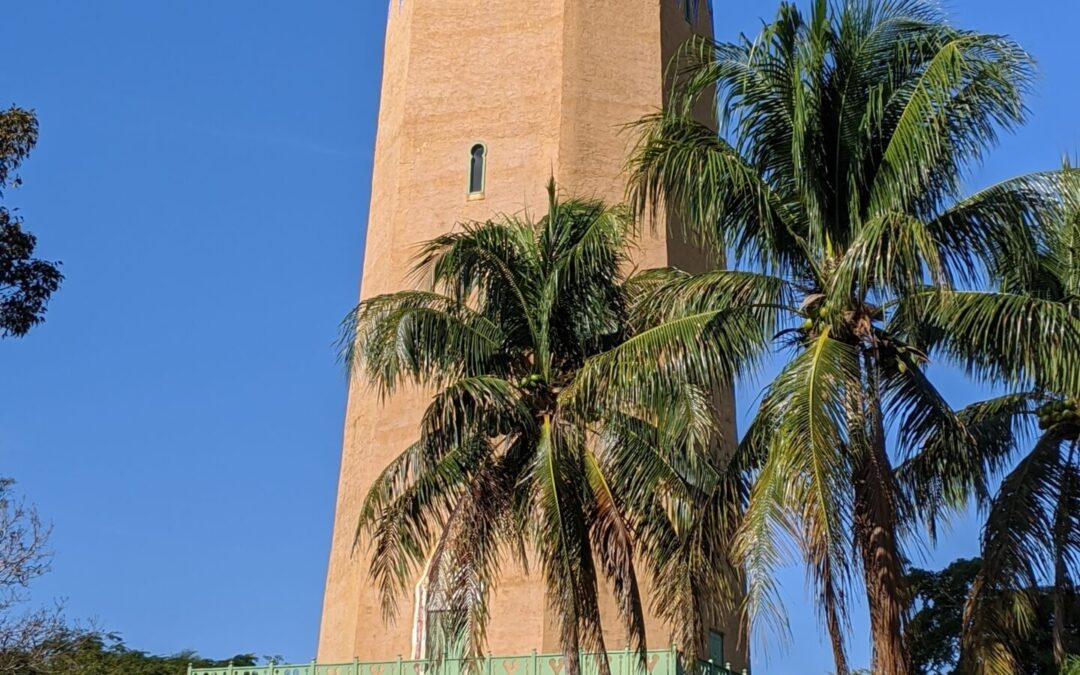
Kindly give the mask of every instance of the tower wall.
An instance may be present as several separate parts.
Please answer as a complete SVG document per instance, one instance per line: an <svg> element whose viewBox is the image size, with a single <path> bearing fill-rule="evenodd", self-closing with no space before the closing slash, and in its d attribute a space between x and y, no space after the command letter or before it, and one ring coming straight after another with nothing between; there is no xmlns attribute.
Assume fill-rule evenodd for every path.
<svg viewBox="0 0 1080 675"><path fill-rule="evenodd" d="M546 205L545 182L553 174L563 190L616 203L624 198L626 156L634 137L624 127L664 104L664 67L692 30L676 0L390 0L381 100L361 293L366 298L412 286L407 274L417 244L448 231L455 223L530 209L538 218ZM350 384L336 514L317 657L324 662L389 659L412 654L414 622L411 599L403 598L396 622L383 622L378 591L369 580L367 552L353 547L358 512L368 486L388 462L414 441L429 392L404 390L385 402L359 378ZM528 575L508 561L496 591L489 626L489 647L494 653L513 654L558 650L558 635L548 611L540 574ZM701 267L701 256L663 229L643 236L636 262L642 267L666 266ZM467 185L470 149L479 142L488 148L484 198L470 198ZM604 597L604 617L609 648L626 644L612 599ZM650 618L647 636L652 647L668 645L668 629ZM703 4L696 31L711 33L711 18ZM729 404L724 404L725 423L733 429ZM736 653L735 639L729 639L727 653Z"/></svg>

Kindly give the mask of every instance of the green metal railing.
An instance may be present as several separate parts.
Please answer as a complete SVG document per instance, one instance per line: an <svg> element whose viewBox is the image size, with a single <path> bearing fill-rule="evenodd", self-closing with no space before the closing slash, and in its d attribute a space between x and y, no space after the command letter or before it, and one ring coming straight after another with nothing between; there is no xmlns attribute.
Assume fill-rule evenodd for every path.
<svg viewBox="0 0 1080 675"><path fill-rule="evenodd" d="M392 661L354 661L349 663L321 664L313 661L308 664L252 666L217 668L188 668L188 675L462 675L467 672L467 663L457 659L446 659L442 661L397 659ZM479 672L485 675L562 675L564 668L563 654L539 654L534 651L531 655L502 657L490 655L481 662ZM678 652L673 649L648 651L643 669L636 654L628 650L608 653L611 675L685 675ZM596 675L598 671L596 654L583 654L581 670L582 675ZM732 673L727 667L704 662L701 669L702 675L727 675Z"/></svg>

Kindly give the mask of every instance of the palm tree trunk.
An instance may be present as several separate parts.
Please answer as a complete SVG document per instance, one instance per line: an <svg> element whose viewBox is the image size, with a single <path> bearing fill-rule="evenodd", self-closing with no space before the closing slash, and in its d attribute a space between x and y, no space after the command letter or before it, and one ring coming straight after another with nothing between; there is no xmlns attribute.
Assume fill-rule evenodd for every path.
<svg viewBox="0 0 1080 675"><path fill-rule="evenodd" d="M861 523L857 528L858 544L863 554L866 591L870 612L874 659L873 673L884 675L911 675L911 666L903 635L908 602L905 596L904 566L899 552L889 508L880 494L873 494L875 485L880 485L882 472L877 462L871 461L866 464L856 488L856 519Z"/></svg>
<svg viewBox="0 0 1080 675"><path fill-rule="evenodd" d="M808 557L815 570L816 588L830 639L834 657L836 675L851 675L846 655L845 634L844 600L841 589L834 576L829 556L822 551L812 547L808 552Z"/></svg>
<svg viewBox="0 0 1080 675"><path fill-rule="evenodd" d="M837 599L834 592L822 593L825 597L825 616L835 661L836 675L850 675L850 670L847 660L844 639L843 625L837 605Z"/></svg>
<svg viewBox="0 0 1080 675"><path fill-rule="evenodd" d="M842 612L843 601L839 596L829 569L823 569L820 575L823 580L820 594L826 625L829 635L834 658L836 675L847 675L851 672L846 653L846 624ZM845 405L849 438L849 452L854 448L866 447L865 403L861 388L854 385L845 397Z"/></svg>
<svg viewBox="0 0 1080 675"><path fill-rule="evenodd" d="M855 541L862 554L873 645L873 672L877 675L911 675L912 668L904 637L905 622L909 601L906 585L905 567L898 540L898 510L899 491L887 452L878 374L876 360L871 353L865 353L867 385L865 391L864 410L868 411L866 441L863 448L855 448L854 503Z"/></svg>
<svg viewBox="0 0 1080 675"><path fill-rule="evenodd" d="M1066 560L1068 541L1072 536L1070 506L1073 502L1073 493L1079 487L1073 484L1071 468L1074 462L1077 449L1077 442L1073 440L1069 451L1055 515L1054 530L1054 554L1055 576L1052 590L1053 618L1052 640L1055 663L1059 668L1063 668L1068 655L1066 640L1067 593L1070 583Z"/></svg>
<svg viewBox="0 0 1080 675"><path fill-rule="evenodd" d="M1067 607L1066 601L1067 575L1063 551L1059 549L1055 553L1055 577L1052 591L1053 601L1053 617L1052 640L1055 663L1059 669L1063 667L1068 656L1065 642L1065 630Z"/></svg>

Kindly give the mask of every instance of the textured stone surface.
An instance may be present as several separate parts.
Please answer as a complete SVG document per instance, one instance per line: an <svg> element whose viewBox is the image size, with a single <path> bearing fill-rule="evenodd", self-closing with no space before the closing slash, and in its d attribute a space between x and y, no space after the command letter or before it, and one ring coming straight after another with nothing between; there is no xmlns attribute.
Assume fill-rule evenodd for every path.
<svg viewBox="0 0 1080 675"><path fill-rule="evenodd" d="M633 136L622 127L663 105L663 68L690 31L678 2L664 0L391 0L361 298L411 287L407 271L417 243L448 231L458 222L529 210L539 217L545 205L544 184L551 174L566 191L619 203L625 192L624 163ZM368 557L353 545L358 510L365 491L383 466L414 440L428 394L418 391L404 392L385 402L361 381L354 381L349 392L337 509L327 580L318 656L321 662L391 659L413 653L413 607L405 598L397 621L388 626L382 619L378 594L367 577ZM546 605L541 579L508 564L498 587L489 632L489 647L496 655L558 651L558 637ZM673 264L686 268L700 267L700 256L662 229L641 241L637 264L644 268ZM470 148L479 141L488 147L485 199L468 200L467 185ZM612 599L605 598L604 615L609 648L620 648L625 642ZM650 618L648 632L650 647L667 645L668 629ZM711 18L703 7L699 30L706 30ZM730 404L724 405L725 423L732 429ZM738 651L733 638L726 647L732 657Z"/></svg>

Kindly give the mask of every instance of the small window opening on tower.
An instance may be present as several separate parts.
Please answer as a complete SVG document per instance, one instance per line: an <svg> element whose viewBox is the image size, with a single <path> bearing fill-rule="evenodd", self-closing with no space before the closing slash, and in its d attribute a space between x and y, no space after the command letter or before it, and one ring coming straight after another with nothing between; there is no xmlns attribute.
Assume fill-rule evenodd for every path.
<svg viewBox="0 0 1080 675"><path fill-rule="evenodd" d="M723 634L710 630L708 638L708 653L709 663L720 666L725 665L724 638Z"/></svg>
<svg viewBox="0 0 1080 675"><path fill-rule="evenodd" d="M479 143L473 146L470 153L469 193L471 197L483 195L485 189L486 169L486 148L483 144Z"/></svg>
<svg viewBox="0 0 1080 675"><path fill-rule="evenodd" d="M685 20L691 24L696 24L698 16L698 5L700 0L682 0L683 3Z"/></svg>

